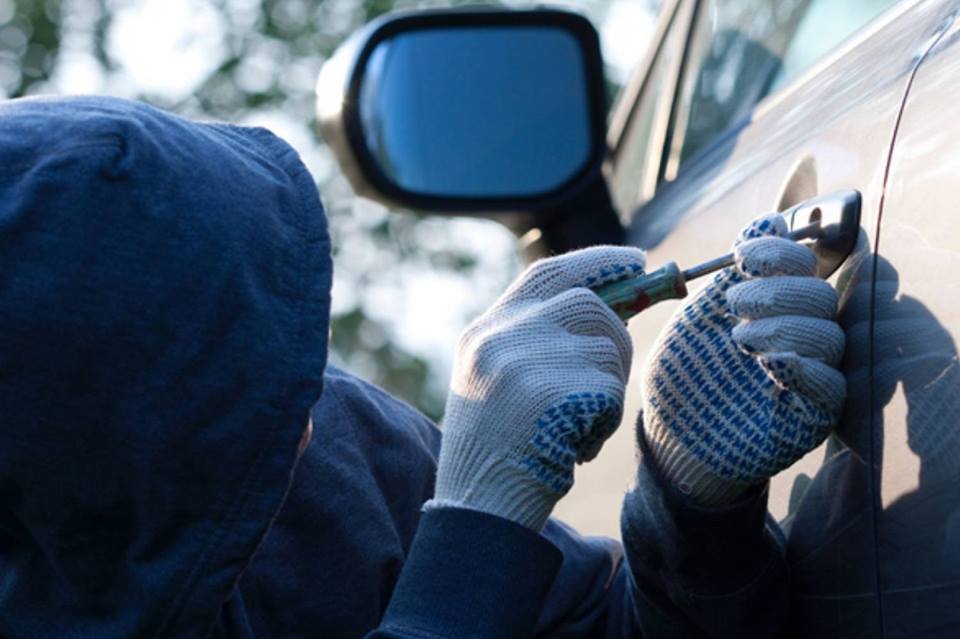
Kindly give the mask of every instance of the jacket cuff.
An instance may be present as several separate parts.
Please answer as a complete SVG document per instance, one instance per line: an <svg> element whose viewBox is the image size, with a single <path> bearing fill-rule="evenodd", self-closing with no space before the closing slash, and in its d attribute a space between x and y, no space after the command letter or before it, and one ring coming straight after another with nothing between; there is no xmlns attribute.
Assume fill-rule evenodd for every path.
<svg viewBox="0 0 960 639"><path fill-rule="evenodd" d="M766 576L784 577L783 555L774 530L768 530L767 509L768 483L749 488L735 502L721 506L701 506L676 489L661 475L641 434L638 438L642 459L638 472L637 487L626 496L622 516L622 530L627 553L635 571L639 569L666 586L672 598L684 599L693 596L722 596L736 593Z"/></svg>
<svg viewBox="0 0 960 639"><path fill-rule="evenodd" d="M541 535L517 523L478 511L456 508L434 508L426 511L421 518L416 534L380 628L410 631L416 635L470 637L532 637L547 595L562 562L562 553Z"/></svg>

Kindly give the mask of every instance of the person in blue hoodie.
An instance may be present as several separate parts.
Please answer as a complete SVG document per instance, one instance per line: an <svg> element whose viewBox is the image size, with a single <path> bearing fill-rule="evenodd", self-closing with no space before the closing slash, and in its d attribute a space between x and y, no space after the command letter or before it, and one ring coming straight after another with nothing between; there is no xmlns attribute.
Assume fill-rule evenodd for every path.
<svg viewBox="0 0 960 639"><path fill-rule="evenodd" d="M198 637L234 623L239 608L230 601L238 580L282 504L314 404L321 393L327 348L331 258L326 224L312 179L290 147L265 130L189 122L140 104L105 98L42 99L0 102L0 418L0 637Z"/></svg>
<svg viewBox="0 0 960 639"><path fill-rule="evenodd" d="M263 129L187 121L144 105L108 98L37 98L0 103L0 417L0 637L618 637L775 636L784 617L786 570L774 529L766 523L764 474L776 464L750 465L753 474L729 475L723 465L744 460L708 457L670 418L683 399L648 406L637 433L644 461L624 508L624 543L582 536L548 517L554 503L570 488L574 463L590 460L619 421L631 352L624 328L585 287L642 269L642 257L635 249L596 248L535 264L461 338L444 430L384 392L326 364L332 262L325 217L313 180L290 146ZM723 291L748 275L760 276L743 263L716 284ZM651 369L654 382L667 372L671 358L663 354ZM781 386L806 379L797 366ZM673 333L696 337L696 330L673 324ZM655 384L654 398L666 398L671 389ZM679 321L705 322L690 309ZM716 361L692 362L717 371ZM667 338L666 352L683 350Z"/></svg>

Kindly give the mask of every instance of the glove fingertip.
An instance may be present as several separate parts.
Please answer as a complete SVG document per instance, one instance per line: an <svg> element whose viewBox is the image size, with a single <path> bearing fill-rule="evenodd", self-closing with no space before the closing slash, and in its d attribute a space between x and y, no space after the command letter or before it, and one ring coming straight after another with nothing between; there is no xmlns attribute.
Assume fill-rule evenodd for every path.
<svg viewBox="0 0 960 639"><path fill-rule="evenodd" d="M734 255L736 266L745 275L751 278L781 276L816 276L817 260L813 252L806 246L790 240L778 237L761 237L742 242L735 248Z"/></svg>
<svg viewBox="0 0 960 639"><path fill-rule="evenodd" d="M774 383L782 389L799 393L815 404L821 406L827 413L838 415L842 409L846 399L846 381L842 373L823 362L815 359L800 356L792 352L787 353L768 353L759 357L759 363Z"/></svg>
<svg viewBox="0 0 960 639"><path fill-rule="evenodd" d="M837 315L838 299L836 291L830 284L818 278L797 276L783 276L779 277L748 279L732 286L726 292L726 301L730 312L741 319L756 319L787 315L796 315L827 319L832 319Z"/></svg>
<svg viewBox="0 0 960 639"><path fill-rule="evenodd" d="M753 220L741 231L738 239L736 245L751 239L766 236L785 236L789 231L787 224L783 217L776 213L768 213Z"/></svg>
<svg viewBox="0 0 960 639"><path fill-rule="evenodd" d="M753 356L761 352L758 348L755 347L750 332L748 322L740 321L731 331L731 338L740 351L748 355ZM736 317L731 314L730 317Z"/></svg>
<svg viewBox="0 0 960 639"><path fill-rule="evenodd" d="M599 245L537 260L526 269L511 285L500 300L526 298L545 299L576 287L590 288L642 273L646 262L645 252L637 247L606 245Z"/></svg>
<svg viewBox="0 0 960 639"><path fill-rule="evenodd" d="M621 247L604 246L585 249L585 252L597 252L596 261L585 259L593 256L585 256L582 283L582 287L593 288L643 274L646 263L646 254L642 249L631 247Z"/></svg>

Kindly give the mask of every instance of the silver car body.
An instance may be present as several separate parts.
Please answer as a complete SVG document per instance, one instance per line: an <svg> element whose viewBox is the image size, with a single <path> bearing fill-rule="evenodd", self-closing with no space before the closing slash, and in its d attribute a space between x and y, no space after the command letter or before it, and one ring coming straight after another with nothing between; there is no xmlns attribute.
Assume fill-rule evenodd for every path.
<svg viewBox="0 0 960 639"><path fill-rule="evenodd" d="M843 366L849 389L848 406L835 436L772 481L769 510L786 530L800 636L933 637L960 636L960 374L955 343L960 326L960 216L954 212L960 187L960 2L944 0L905 0L888 7L808 69L752 106L748 119L717 136L689 162L682 163L684 61L703 2L679 0L665 4L652 51L624 92L611 119L608 179L628 229L628 242L646 248L651 268L669 261L689 266L727 251L738 230L756 215L837 190L856 189L863 193L862 232L857 249L831 281L838 287L848 346ZM624 424L594 463L578 469L576 486L557 511L586 531L616 535L616 513L634 468L633 420L642 406L642 369L653 342L680 302L657 305L629 323L636 354Z"/></svg>

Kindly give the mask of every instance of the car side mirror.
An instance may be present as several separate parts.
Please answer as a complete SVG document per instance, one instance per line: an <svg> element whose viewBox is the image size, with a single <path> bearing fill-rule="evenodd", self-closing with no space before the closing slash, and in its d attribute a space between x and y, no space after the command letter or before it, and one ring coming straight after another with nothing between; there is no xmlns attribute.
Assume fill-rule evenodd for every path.
<svg viewBox="0 0 960 639"><path fill-rule="evenodd" d="M600 170L605 154L606 94L597 32L585 18L569 12L543 9L523 10L472 9L417 12L385 16L351 37L323 67L317 85L317 111L320 128L356 193L392 206L442 213L489 213L515 227L532 225L581 191L602 182Z"/></svg>

